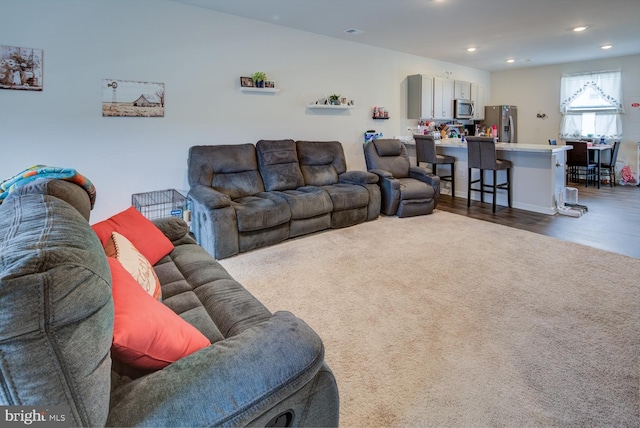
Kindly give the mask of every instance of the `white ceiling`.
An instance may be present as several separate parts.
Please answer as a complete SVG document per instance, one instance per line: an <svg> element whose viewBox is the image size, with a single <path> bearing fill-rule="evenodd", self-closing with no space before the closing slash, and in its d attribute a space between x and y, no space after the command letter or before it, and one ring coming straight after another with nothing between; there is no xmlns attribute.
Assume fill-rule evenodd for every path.
<svg viewBox="0 0 640 428"><path fill-rule="evenodd" d="M173 0L178 2L314 33L490 71L572 62L636 54L640 54L640 0ZM572 28L581 25L589 26L585 32L573 33ZM351 28L362 30L363 34L353 35L343 32ZM605 44L614 45L609 51L599 48ZM477 47L473 54L465 51L469 47ZM508 65L505 60L512 58L516 61Z"/></svg>

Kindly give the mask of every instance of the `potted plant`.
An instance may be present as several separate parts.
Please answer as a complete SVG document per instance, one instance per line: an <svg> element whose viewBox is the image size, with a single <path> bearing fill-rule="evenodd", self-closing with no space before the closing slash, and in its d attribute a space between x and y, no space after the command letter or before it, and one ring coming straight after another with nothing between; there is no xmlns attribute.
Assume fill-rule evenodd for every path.
<svg viewBox="0 0 640 428"><path fill-rule="evenodd" d="M332 105L339 105L341 104L340 99L340 95L336 94L334 94L329 97L330 103Z"/></svg>
<svg viewBox="0 0 640 428"><path fill-rule="evenodd" d="M256 87L264 87L264 82L266 79L266 74L263 72L255 72L252 76L252 78Z"/></svg>

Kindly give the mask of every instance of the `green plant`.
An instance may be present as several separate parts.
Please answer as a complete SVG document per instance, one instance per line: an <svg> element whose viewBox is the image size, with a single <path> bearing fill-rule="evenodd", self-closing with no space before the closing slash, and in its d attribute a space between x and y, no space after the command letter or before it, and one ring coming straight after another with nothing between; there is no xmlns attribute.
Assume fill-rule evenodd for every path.
<svg viewBox="0 0 640 428"><path fill-rule="evenodd" d="M340 95L334 94L329 97L329 99L332 101L336 101L340 99Z"/></svg>
<svg viewBox="0 0 640 428"><path fill-rule="evenodd" d="M266 80L266 74L263 72L256 72L252 75L252 79L255 81L253 82L260 82Z"/></svg>

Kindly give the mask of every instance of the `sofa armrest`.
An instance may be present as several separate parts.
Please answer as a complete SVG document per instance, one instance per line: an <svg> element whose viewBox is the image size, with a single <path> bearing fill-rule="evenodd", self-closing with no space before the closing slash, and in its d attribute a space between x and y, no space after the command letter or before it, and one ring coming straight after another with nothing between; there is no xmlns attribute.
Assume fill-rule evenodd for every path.
<svg viewBox="0 0 640 428"><path fill-rule="evenodd" d="M165 217L151 220L154 225L171 241L176 241L186 236L189 232L189 227L187 223L180 218L174 217Z"/></svg>
<svg viewBox="0 0 640 428"><path fill-rule="evenodd" d="M358 184L373 184L377 183L379 179L378 175L371 172L363 171L348 171L339 175L339 182L343 183Z"/></svg>
<svg viewBox="0 0 640 428"><path fill-rule="evenodd" d="M435 187L440 185L440 178L436 175L435 175L429 170L425 168L421 167L417 167L413 166L415 167L410 167L409 173L410 177L424 182L431 185L435 188Z"/></svg>
<svg viewBox="0 0 640 428"><path fill-rule="evenodd" d="M308 325L288 312L277 312L273 317L251 327L240 334L215 343L172 364L163 369L120 386L112 393L110 414L107 422L108 426L244 426L281 401L293 394L314 378L323 365L324 351L322 341ZM303 406L297 411L304 413Z"/></svg>
<svg viewBox="0 0 640 428"><path fill-rule="evenodd" d="M219 192L212 188L200 185L198 185L191 188L188 193L188 197L194 201L210 209L217 209L229 206L231 205L231 198L226 194Z"/></svg>
<svg viewBox="0 0 640 428"><path fill-rule="evenodd" d="M368 171L378 176L380 180L381 179L388 178L393 178L393 175L388 171L380 169L372 169Z"/></svg>

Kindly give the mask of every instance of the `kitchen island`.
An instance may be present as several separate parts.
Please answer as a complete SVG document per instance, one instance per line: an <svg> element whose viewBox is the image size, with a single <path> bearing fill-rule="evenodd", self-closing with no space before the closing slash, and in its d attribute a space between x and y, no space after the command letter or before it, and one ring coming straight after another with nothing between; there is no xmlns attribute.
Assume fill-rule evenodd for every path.
<svg viewBox="0 0 640 428"><path fill-rule="evenodd" d="M496 146L498 158L511 161L514 165L511 171L512 187L512 207L529 211L552 215L557 213L556 196L560 191L564 191L566 181L565 172L566 151L571 147L563 146L553 146L546 144L514 144L498 142ZM456 187L456 196L466 199L468 186L467 176L468 172L467 151L467 145L459 139L436 140L436 149L438 153L456 157L455 173ZM506 191L498 191L497 198L497 205L508 206ZM488 170L485 174L485 183L491 183L492 175ZM472 192L472 199L479 200L480 196L478 192ZM504 172L498 171L498 180L502 183ZM479 170L473 169L474 178L478 177ZM485 196L485 201L490 203L491 194ZM412 141L408 146L416 146Z"/></svg>

